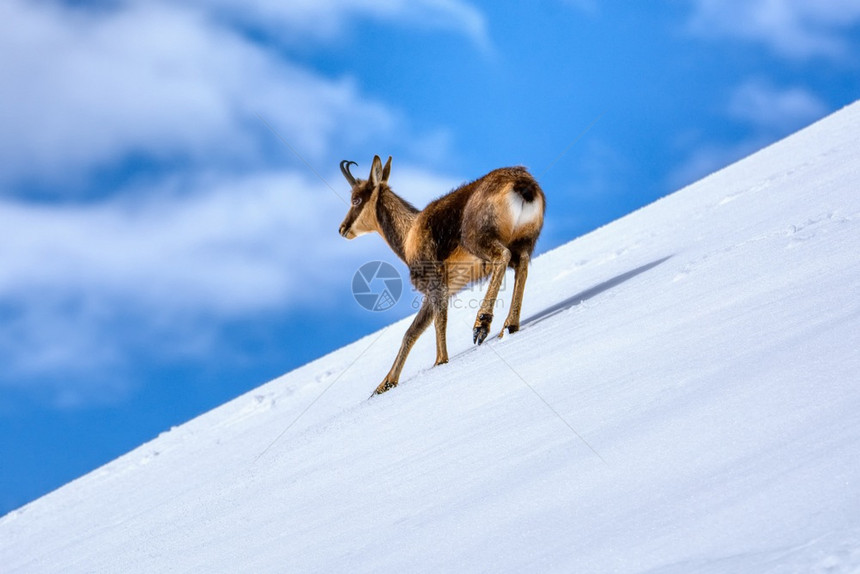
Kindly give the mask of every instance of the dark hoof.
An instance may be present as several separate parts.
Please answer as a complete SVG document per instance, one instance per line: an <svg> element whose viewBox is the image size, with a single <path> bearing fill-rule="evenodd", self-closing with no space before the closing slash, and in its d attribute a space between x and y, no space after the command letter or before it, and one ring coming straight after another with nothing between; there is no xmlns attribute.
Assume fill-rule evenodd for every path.
<svg viewBox="0 0 860 574"><path fill-rule="evenodd" d="M506 324L502 329L498 336L500 340L502 338L503 338L506 331L509 333L513 333L518 331L520 326L516 325L508 325Z"/></svg>
<svg viewBox="0 0 860 574"><path fill-rule="evenodd" d="M481 345L486 338L488 334L488 328L483 326L479 327L475 327L473 330L473 343Z"/></svg>
<svg viewBox="0 0 860 574"><path fill-rule="evenodd" d="M398 382L385 380L378 386L374 392L374 395L378 395L383 393L397 386Z"/></svg>
<svg viewBox="0 0 860 574"><path fill-rule="evenodd" d="M490 314L483 313L478 315L476 323L473 329L473 343L481 345L488 335L493 316Z"/></svg>

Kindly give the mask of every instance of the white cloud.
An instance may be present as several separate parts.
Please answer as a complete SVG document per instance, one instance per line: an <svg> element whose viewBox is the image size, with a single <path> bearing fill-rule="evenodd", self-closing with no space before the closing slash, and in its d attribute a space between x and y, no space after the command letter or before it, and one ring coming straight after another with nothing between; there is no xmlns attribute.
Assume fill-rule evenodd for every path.
<svg viewBox="0 0 860 574"><path fill-rule="evenodd" d="M718 38L722 37L737 38L764 45L780 56L795 59L805 59L813 57L846 58L851 52L851 45L845 31L860 23L860 4L855 0L692 0L693 12L690 22L690 28L693 33L707 37Z"/></svg>
<svg viewBox="0 0 860 574"><path fill-rule="evenodd" d="M719 170L745 157L766 145L767 141L757 137L732 144L700 143L692 146L685 159L669 173L666 179L667 188L671 190L677 190Z"/></svg>
<svg viewBox="0 0 860 574"><path fill-rule="evenodd" d="M31 304L22 305L16 301L14 312L3 318L3 328L0 332L0 359L4 366L0 387L25 392L58 407L73 407L85 403L108 403L124 397L132 384L132 378L121 351L127 351L113 341L110 333L117 333L115 321L106 316L102 302L94 298L86 300L53 298L46 294L33 293Z"/></svg>
<svg viewBox="0 0 860 574"><path fill-rule="evenodd" d="M667 182L672 190L687 185L756 151L778 139L819 119L828 113L827 105L810 91L801 87L778 87L761 78L752 78L733 88L723 113L728 117L739 121L749 129L749 136L730 144L702 140L701 134L689 134L679 139L678 146L687 149L686 158L668 175Z"/></svg>
<svg viewBox="0 0 860 574"><path fill-rule="evenodd" d="M729 99L728 110L729 115L763 129L775 130L781 135L804 126L824 116L828 110L827 105L809 91L801 87L778 88L763 80L752 79L737 87Z"/></svg>
<svg viewBox="0 0 860 574"><path fill-rule="evenodd" d="M356 249L349 250L336 230L346 210L342 202L320 182L292 172L269 172L239 178L222 175L165 184L159 189L124 193L120 198L83 206L39 205L8 201L0 205L0 298L26 300L32 292L40 297L95 296L102 300L144 307L158 312L233 317L304 304L317 295L327 294L338 276L329 270L355 257Z"/></svg>
<svg viewBox="0 0 860 574"><path fill-rule="evenodd" d="M22 182L46 183L63 193L93 169L118 165L131 155L203 166L260 167L261 149L274 141L257 117L260 113L293 146L314 162L329 159L328 150L354 147L356 143L393 138L408 123L403 114L362 94L354 78L331 78L297 64L265 42L254 42L229 15L279 30L287 38L301 33L319 43L329 34L357 25L353 20L360 17L454 31L481 43L487 42L483 15L469 4L456 0L434 1L302 0L295 2L253 0L248 2L183 0L174 2L132 0L95 8L50 1L7 0L0 4L0 151L0 186L10 187ZM399 139L432 142L418 133Z"/></svg>
<svg viewBox="0 0 860 574"><path fill-rule="evenodd" d="M187 160L201 164L253 165L259 158L261 141L271 141L271 135L261 125L256 114L262 114L287 140L309 158L320 160L336 141L343 148L363 138L389 134L401 118L385 106L362 96L351 78L330 79L295 64L219 24L206 13L187 6L155 2L125 4L115 8L93 11L56 4L9 0L0 5L0 118L4 130L0 142L0 181L66 181L90 169L114 163L133 153L158 159Z"/></svg>
<svg viewBox="0 0 860 574"><path fill-rule="evenodd" d="M349 28L359 25L361 20L366 18L386 22L405 22L413 26L439 30L448 30L464 35L480 48L485 49L489 47L489 39L485 18L480 11L468 3L460 0L292 0L288 2L277 0L183 0L187 4L217 9L232 18L273 31L286 43L300 39L314 38L331 40Z"/></svg>

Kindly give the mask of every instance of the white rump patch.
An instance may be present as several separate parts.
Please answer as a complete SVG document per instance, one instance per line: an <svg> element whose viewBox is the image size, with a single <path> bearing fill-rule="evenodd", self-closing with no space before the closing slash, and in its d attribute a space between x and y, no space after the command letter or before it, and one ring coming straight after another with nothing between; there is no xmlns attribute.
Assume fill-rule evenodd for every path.
<svg viewBox="0 0 860 574"><path fill-rule="evenodd" d="M514 230L530 224L540 218L542 205L540 200L535 200L531 202L526 202L521 195L511 190L507 195L507 200L511 213Z"/></svg>

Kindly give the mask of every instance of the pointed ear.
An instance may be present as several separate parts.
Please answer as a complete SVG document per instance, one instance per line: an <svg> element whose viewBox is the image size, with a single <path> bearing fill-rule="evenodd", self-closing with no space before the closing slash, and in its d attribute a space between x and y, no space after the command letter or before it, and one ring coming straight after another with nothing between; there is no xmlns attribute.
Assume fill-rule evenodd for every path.
<svg viewBox="0 0 860 574"><path fill-rule="evenodd" d="M375 154L372 164L369 178L374 187L378 185L383 181L383 173L381 160L379 156Z"/></svg>
<svg viewBox="0 0 860 574"><path fill-rule="evenodd" d="M387 184L390 174L392 157L390 155L388 159L382 170L382 175L381 182Z"/></svg>

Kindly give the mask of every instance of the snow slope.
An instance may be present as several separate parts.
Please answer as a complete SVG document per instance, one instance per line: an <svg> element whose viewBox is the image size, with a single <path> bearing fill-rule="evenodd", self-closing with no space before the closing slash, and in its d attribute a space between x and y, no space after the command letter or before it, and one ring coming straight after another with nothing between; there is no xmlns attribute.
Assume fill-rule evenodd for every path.
<svg viewBox="0 0 860 574"><path fill-rule="evenodd" d="M435 368L432 334L420 339L397 390L366 400L390 365L407 319L292 372L165 434L90 474L0 519L0 564L3 572L620 572L860 572L860 180L860 102L720 172L534 261L526 292L523 331L476 348L470 342L476 292L459 297L449 319L450 364Z"/></svg>

